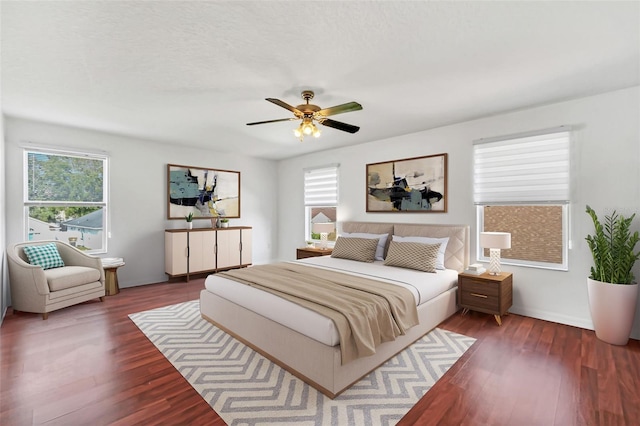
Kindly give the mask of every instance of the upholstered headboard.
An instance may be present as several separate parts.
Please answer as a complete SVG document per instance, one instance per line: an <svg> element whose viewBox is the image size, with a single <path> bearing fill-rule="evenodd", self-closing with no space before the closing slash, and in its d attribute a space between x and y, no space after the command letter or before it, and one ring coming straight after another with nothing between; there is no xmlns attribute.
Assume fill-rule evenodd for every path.
<svg viewBox="0 0 640 426"><path fill-rule="evenodd" d="M468 266L470 258L469 234L470 230L469 225L409 224L400 224L373 222L342 222L342 231L350 233L367 233L378 234L387 233L391 236L393 234L400 236L418 236L438 238L448 237L449 239L445 253L445 268L452 269L461 272ZM387 239L387 246L391 240L391 237Z"/></svg>

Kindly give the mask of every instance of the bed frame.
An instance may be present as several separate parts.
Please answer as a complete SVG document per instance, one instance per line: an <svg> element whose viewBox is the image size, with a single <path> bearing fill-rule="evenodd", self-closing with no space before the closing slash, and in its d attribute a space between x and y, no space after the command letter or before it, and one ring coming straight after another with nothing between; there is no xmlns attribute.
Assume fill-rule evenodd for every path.
<svg viewBox="0 0 640 426"><path fill-rule="evenodd" d="M458 310L456 298L457 286L418 307L419 324L409 329L407 334L400 336L394 341L381 344L374 355L354 360L344 365L341 364L340 346L328 346L205 290L201 291L200 306L202 317L207 320L326 395L333 399L353 384L420 338ZM388 233L403 236L427 236L439 238L450 237L445 256L445 267L462 271L469 263L469 227L465 225L390 224L367 222L346 222L341 225L344 232Z"/></svg>

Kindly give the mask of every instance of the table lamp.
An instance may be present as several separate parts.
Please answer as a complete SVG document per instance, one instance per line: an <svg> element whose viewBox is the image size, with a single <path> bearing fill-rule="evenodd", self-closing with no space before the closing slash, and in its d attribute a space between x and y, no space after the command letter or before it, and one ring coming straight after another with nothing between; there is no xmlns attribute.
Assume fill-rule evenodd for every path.
<svg viewBox="0 0 640 426"><path fill-rule="evenodd" d="M335 223L313 223L312 228L313 233L319 233L321 237L321 242L320 249L326 249L327 247L328 234L334 231L335 227Z"/></svg>
<svg viewBox="0 0 640 426"><path fill-rule="evenodd" d="M481 247L490 249L490 256L489 271L490 275L498 275L501 273L500 254L500 249L509 249L511 246L511 234L506 232L480 232L480 245Z"/></svg>

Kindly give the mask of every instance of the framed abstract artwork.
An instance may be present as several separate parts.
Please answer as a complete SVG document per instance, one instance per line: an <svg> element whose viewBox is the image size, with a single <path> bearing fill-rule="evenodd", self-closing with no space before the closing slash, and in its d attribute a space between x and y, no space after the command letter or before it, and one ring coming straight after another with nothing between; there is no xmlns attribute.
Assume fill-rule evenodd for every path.
<svg viewBox="0 0 640 426"><path fill-rule="evenodd" d="M180 165L168 164L167 169L168 182L167 211L167 219L182 219L191 212L194 219L209 219L213 217L240 218L240 172L236 171L213 169Z"/></svg>
<svg viewBox="0 0 640 426"><path fill-rule="evenodd" d="M366 212L400 212L443 213L447 212L447 153L434 155L367 164L366 169L367 188L366 197Z"/></svg>

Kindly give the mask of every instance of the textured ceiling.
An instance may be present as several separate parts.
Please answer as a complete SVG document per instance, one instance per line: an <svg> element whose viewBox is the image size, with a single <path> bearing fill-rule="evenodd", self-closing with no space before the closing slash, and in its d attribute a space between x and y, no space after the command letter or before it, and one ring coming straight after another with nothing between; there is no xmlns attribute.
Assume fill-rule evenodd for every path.
<svg viewBox="0 0 640 426"><path fill-rule="evenodd" d="M232 1L125 1L1 2L2 48L2 111L8 115L172 143L277 159L325 149L367 142L504 112L608 91L640 84L640 2L512 2ZM313 102L322 108L357 100L364 110L331 117L362 128L353 135L323 126L320 139L308 138L302 143L293 136L294 121L246 127L247 122L291 117L288 111L264 100L272 96L293 105L301 104L300 91L308 88L317 92Z"/></svg>

